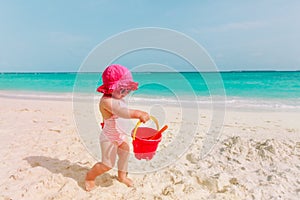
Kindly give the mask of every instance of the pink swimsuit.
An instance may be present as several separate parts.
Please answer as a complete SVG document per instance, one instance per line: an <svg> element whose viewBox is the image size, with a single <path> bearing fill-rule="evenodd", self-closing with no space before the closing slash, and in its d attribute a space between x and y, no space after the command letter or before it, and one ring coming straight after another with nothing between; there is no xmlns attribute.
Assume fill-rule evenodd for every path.
<svg viewBox="0 0 300 200"><path fill-rule="evenodd" d="M118 145L120 145L125 141L126 141L127 136L126 135L118 126L116 122L117 116L114 115L108 119L104 120L104 126L102 132L102 133L100 136L100 141L103 142L108 141L113 142L117 142Z"/></svg>
<svg viewBox="0 0 300 200"><path fill-rule="evenodd" d="M117 142L118 144L118 146L127 141L127 137L126 133L124 129L125 124L120 123L120 119L118 122L118 118L120 118L116 115L113 115L109 118L104 120L102 132L100 136L100 142L108 142L106 141L113 142ZM120 99L119 104L121 107L125 107L127 108L125 101L121 100Z"/></svg>

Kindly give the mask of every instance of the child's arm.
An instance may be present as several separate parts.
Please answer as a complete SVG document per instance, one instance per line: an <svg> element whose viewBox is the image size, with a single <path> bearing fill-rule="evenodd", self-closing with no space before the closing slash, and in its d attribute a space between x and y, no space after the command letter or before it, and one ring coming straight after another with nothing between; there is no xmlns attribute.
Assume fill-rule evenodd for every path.
<svg viewBox="0 0 300 200"><path fill-rule="evenodd" d="M113 99L108 99L102 102L103 108L109 112L123 118L131 119L130 118L138 119L142 122L145 122L149 120L150 118L148 113L140 110L129 109L125 107L121 107L119 104L119 102Z"/></svg>

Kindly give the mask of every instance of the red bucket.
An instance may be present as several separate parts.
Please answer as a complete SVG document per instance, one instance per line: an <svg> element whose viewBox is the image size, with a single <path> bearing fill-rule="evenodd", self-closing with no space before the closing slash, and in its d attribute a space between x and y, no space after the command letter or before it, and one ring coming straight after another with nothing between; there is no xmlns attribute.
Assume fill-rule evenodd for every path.
<svg viewBox="0 0 300 200"><path fill-rule="evenodd" d="M151 160L155 154L155 153L157 149L158 145L162 138L162 136L161 131L159 134L159 128L158 121L152 115L151 118L156 124L156 126L157 130L153 129L154 128L142 127L138 127L141 123L142 122L138 122L135 128L132 132L132 136L133 140L132 142L133 146L133 150L136 158L140 160L142 159Z"/></svg>

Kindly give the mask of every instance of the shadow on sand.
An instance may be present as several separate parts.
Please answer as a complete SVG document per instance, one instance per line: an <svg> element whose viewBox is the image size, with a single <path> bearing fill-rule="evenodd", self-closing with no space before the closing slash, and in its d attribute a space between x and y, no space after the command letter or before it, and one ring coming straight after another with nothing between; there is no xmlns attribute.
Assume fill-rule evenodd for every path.
<svg viewBox="0 0 300 200"><path fill-rule="evenodd" d="M74 179L80 187L84 190L85 190L85 178L86 174L90 168L84 167L78 164L74 163L72 163L68 160L60 160L56 158L47 157L43 156L30 156L25 158L24 158L33 168L39 166L45 168L51 172L57 174L61 174L66 177ZM107 172L96 179L96 185L100 185L102 187L107 187L113 184L112 181L113 176L112 178Z"/></svg>

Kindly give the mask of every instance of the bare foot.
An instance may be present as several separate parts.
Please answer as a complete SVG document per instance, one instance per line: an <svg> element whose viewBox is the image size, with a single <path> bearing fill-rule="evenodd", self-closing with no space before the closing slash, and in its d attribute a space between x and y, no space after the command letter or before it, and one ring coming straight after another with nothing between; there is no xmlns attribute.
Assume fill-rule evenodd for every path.
<svg viewBox="0 0 300 200"><path fill-rule="evenodd" d="M126 177L122 178L118 177L117 180L122 183L123 183L129 187L133 187L133 181L130 179Z"/></svg>
<svg viewBox="0 0 300 200"><path fill-rule="evenodd" d="M93 180L85 180L85 188L87 192L88 190L88 192L94 189L95 187L95 181Z"/></svg>

